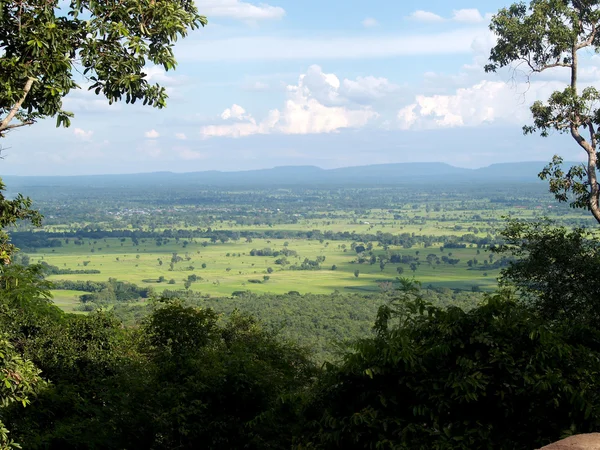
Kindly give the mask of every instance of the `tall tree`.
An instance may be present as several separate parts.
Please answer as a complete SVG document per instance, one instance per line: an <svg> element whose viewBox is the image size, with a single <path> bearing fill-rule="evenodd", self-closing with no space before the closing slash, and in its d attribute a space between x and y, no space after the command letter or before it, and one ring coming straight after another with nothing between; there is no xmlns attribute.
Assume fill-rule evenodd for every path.
<svg viewBox="0 0 600 450"><path fill-rule="evenodd" d="M186 36L188 30L207 24L206 18L199 15L193 0L71 0L67 2L56 0L0 0L0 138L12 129L33 124L40 118L56 117L58 126L69 126L72 114L62 109L62 99L72 90L78 88L75 78L77 72L81 72L89 82L88 89L103 95L112 103L124 99L128 104L138 101L160 108L165 106L167 96L164 87L149 83L145 68L148 63L163 66L167 71L177 66L172 49L177 38Z"/></svg>
<svg viewBox="0 0 600 450"><path fill-rule="evenodd" d="M146 71L148 63L162 66L167 70L175 69L176 63L173 52L173 45L178 38L186 36L188 30L206 25L207 19L199 14L193 0L71 0L67 2L56 0L0 0L0 139L12 130L35 123L39 119L56 117L57 126L69 126L73 114L62 109L63 99L71 90L79 88L76 82L76 73L81 73L88 83L88 89L107 98L109 104L123 99L129 104L140 100L145 105L161 108L166 105L167 94L163 86L149 83ZM40 224L41 216L31 209L31 199L20 196L13 200L7 200L2 194L5 185L0 182L0 265L8 263L14 249L3 229L19 220L30 220L36 225Z"/></svg>
<svg viewBox="0 0 600 450"><path fill-rule="evenodd" d="M549 180L550 190L560 202L570 201L572 207L589 209L600 224L600 186L597 178L600 111L597 104L600 99L600 92L592 86L581 87L578 82L581 67L579 56L582 51L597 50L600 43L600 2L593 0L532 0L530 4L516 3L499 11L492 19L490 28L497 36L497 43L492 49L486 71L493 72L502 67L508 66L526 68L529 74L540 73L553 68L566 68L570 74L570 81L564 90L554 92L546 102L537 101L532 105L533 125L523 127L525 134L538 132L545 138L553 131L570 134L579 147L587 153L587 164L574 166L565 171L561 168L563 160L560 156L555 156L550 164L539 174L540 178Z"/></svg>

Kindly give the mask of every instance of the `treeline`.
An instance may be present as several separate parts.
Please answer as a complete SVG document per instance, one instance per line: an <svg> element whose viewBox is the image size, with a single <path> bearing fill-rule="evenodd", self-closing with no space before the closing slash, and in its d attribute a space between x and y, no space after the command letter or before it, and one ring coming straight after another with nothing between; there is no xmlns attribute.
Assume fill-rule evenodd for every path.
<svg viewBox="0 0 600 450"><path fill-rule="evenodd" d="M479 237L474 234L432 236L434 235L417 235L413 233L386 233L379 231L375 234L351 232L342 232L314 230L309 231L291 230L247 230L243 231L202 229L168 229L160 232L154 231L128 230L94 230L85 228L77 230L58 232L39 231L35 232L30 231L12 232L11 237L18 247L26 249L56 246L63 244L45 245L60 239L74 239L76 243L84 239L96 240L112 238L130 238L135 246L142 239L154 239L161 242L165 239L185 239L189 240L197 238L208 239L215 243L220 241L224 243L232 240L247 239L303 239L325 241L335 241L376 242L386 246L400 246L406 248L411 248L417 245L428 247L441 243L444 247L453 248L460 244L467 244L476 246L480 248L502 244L501 240L490 235L483 237Z"/></svg>
<svg viewBox="0 0 600 450"><path fill-rule="evenodd" d="M116 302L130 302L148 298L154 294L152 287L140 287L132 283L117 280L113 278L109 278L108 282L64 280L53 281L53 288L59 290L76 290L90 293L79 296L83 304L94 303L98 306L102 306Z"/></svg>
<svg viewBox="0 0 600 450"><path fill-rule="evenodd" d="M95 269L70 269L60 268L56 266L50 264L44 261L41 261L40 264L42 267L45 274L50 275L57 275L80 274L100 274L102 271Z"/></svg>

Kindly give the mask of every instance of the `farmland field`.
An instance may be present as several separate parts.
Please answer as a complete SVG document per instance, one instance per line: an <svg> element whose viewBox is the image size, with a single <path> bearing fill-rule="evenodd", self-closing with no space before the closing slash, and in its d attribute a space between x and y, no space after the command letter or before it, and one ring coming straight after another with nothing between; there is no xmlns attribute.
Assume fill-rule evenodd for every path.
<svg viewBox="0 0 600 450"><path fill-rule="evenodd" d="M267 193L250 191L238 192L219 191L216 195L226 198L219 206L201 204L204 194L195 203L189 200L167 209L160 207L161 192L152 200L122 197L107 211L105 207L111 200L95 192L92 200L67 213L53 197L45 198L41 206L47 218L44 230L16 230L17 242L44 234L46 241L31 248L21 245L33 264L43 262L60 269L48 277L51 281L68 280L103 282L113 279L151 288L156 296L165 290L190 290L209 296L228 296L241 291L281 294L290 292L324 294L336 292L376 293L400 276L417 279L424 287L471 291L489 291L495 289L501 266L490 250L508 216L529 220L547 216L566 224L586 221L580 212L558 206L540 189L522 198L509 197L492 200L493 190L483 194L474 189L437 196L427 195L422 190L391 188L382 194L381 189L361 189L359 205L346 205L352 190L332 198L331 191ZM76 293L55 290L57 305L73 310ZM255 196L251 205L237 199L241 194ZM91 221L82 221L86 211ZM371 202L374 208L364 207Z"/></svg>
<svg viewBox="0 0 600 450"><path fill-rule="evenodd" d="M512 256L491 251L502 242L501 232L509 217L524 220L542 220L545 216L562 226L587 226L591 222L584 212L556 203L539 182L516 185L488 184L451 185L442 192L428 185L405 185L381 187L289 188L207 188L188 185L140 187L132 186L23 188L24 193L32 196L45 217L42 229L21 224L10 232L14 243L21 249L15 262L42 265L53 288L54 303L65 311L83 314L96 310L110 310L125 323L136 323L151 311L157 300L174 299L227 314L236 309L251 314L286 337L312 348L317 360L333 359L335 343L368 335L379 306L393 298L402 278L420 282L423 297L432 304L470 308L482 301L484 293L496 290L502 269L510 264Z"/></svg>

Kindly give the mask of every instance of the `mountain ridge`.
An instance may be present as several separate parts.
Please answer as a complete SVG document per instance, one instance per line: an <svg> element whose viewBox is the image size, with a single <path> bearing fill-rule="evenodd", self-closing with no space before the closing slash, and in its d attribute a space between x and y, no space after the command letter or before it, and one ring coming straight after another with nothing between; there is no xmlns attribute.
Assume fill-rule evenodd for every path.
<svg viewBox="0 0 600 450"><path fill-rule="evenodd" d="M314 166L278 166L270 168L235 171L221 171L213 170L178 173L166 171L128 174L50 176L14 176L10 175L2 177L6 184L13 188L20 186L86 186L90 187L151 185L157 183L161 185L175 185L188 184L217 187L239 185L265 186L272 185L346 185L350 184L365 185L394 185L410 183L431 183L436 182L455 183L507 181L518 182L539 182L537 175L548 162L529 162L497 163L477 169L463 168L440 162L427 162L380 164L325 169ZM580 164L575 162L566 162L565 166Z"/></svg>

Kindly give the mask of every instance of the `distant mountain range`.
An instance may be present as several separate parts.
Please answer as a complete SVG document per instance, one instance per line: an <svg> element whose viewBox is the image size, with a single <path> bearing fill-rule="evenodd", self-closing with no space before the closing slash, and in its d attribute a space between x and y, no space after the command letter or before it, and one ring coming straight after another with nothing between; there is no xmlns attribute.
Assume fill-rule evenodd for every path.
<svg viewBox="0 0 600 450"><path fill-rule="evenodd" d="M323 169L313 166L286 166L267 169L232 172L209 171L184 173L160 172L136 174L76 176L8 176L2 177L5 183L12 189L23 186L36 187L51 186L80 187L174 186L191 185L220 187L233 186L341 186L354 185L358 186L377 185L428 184L494 183L502 182L529 183L539 182L537 175L547 162L520 162L512 163L493 164L487 167L476 169L459 168L445 163L403 163L360 166L332 169ZM564 163L568 166L578 163Z"/></svg>

